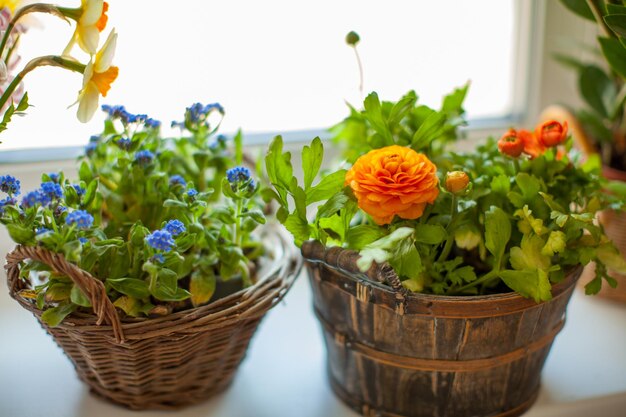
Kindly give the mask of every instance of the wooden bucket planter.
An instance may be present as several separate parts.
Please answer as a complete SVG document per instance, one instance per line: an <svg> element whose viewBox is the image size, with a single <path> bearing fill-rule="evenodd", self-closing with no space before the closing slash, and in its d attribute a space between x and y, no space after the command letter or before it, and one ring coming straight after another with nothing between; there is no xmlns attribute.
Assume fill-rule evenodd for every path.
<svg viewBox="0 0 626 417"><path fill-rule="evenodd" d="M328 373L332 389L348 405L365 416L456 416L514 416L522 414L535 402L539 390L541 370L555 337L564 325L565 310L582 268L572 270L563 282L553 287L553 300L539 304L512 293L484 296L452 297L405 293L390 266L374 266L365 274L359 272L355 263L358 258L357 252L336 248L327 249L318 242L306 242L302 247L314 296L314 308L322 326L328 354ZM380 283L386 280L391 286Z"/></svg>
<svg viewBox="0 0 626 417"><path fill-rule="evenodd" d="M231 383L258 325L267 311L279 302L294 282L302 263L298 254L276 228L269 227L265 233L270 253L261 265L254 285L202 306L177 312L158 318L120 318L101 281L65 260L62 255L50 252L40 247L18 247L8 255L6 268L10 295L23 307L32 312L72 362L80 379L88 385L92 392L112 402L134 409L175 409L204 401L227 388ZM20 262L27 259L37 260L70 277L92 301L94 313L72 313L57 327L50 327L41 321L42 310L38 309L31 299L22 297L19 291L29 288L29 283L19 277Z"/></svg>

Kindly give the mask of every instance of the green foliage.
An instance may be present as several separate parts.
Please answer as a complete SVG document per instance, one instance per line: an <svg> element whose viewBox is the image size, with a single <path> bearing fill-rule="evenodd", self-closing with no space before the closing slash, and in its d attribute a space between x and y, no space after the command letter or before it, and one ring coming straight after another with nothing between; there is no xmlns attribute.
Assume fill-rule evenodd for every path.
<svg viewBox="0 0 626 417"><path fill-rule="evenodd" d="M577 72L579 90L589 109L579 109L576 114L586 134L602 155L605 164L626 171L626 106L626 6L603 0L561 0L564 5L579 16L597 23L603 36L598 37L599 55L606 61L606 65L599 66L594 63L586 63L565 55L556 55L557 60Z"/></svg>
<svg viewBox="0 0 626 417"><path fill-rule="evenodd" d="M28 96L25 92L16 107L12 102L6 110L0 123L0 133L8 128L8 125L14 115L22 116L27 108L31 106L28 103Z"/></svg>
<svg viewBox="0 0 626 417"><path fill-rule="evenodd" d="M430 156L440 155L446 146L457 138L457 128L465 124L462 118L464 112L463 105L469 86L467 84L444 97L440 110L436 111L427 106L418 104L418 97L414 91L409 92L396 102L381 101L375 92L368 95L364 102L364 109L360 112L351 107L351 112L349 117L331 129L335 137L334 141L342 145L344 155L349 162L353 162L360 156L373 149L395 144L403 146L409 146L416 150L427 150Z"/></svg>
<svg viewBox="0 0 626 417"><path fill-rule="evenodd" d="M449 140L446 132L451 133L448 116L455 112L459 115L466 89L459 89L444 99L443 113L416 105L417 96L411 91L397 102L380 102L375 92L366 97L364 111L351 110L351 115L336 127L337 140L347 145L349 162L371 150L395 144L419 149L435 161L440 179L446 178L447 172L463 170L472 181L461 195L453 195L441 186L438 197L417 219L409 220L396 216L389 224L379 225L360 207L350 187L344 187L346 173L344 169L324 173L322 180L314 185L322 164L324 146L317 138L302 150L303 185L295 178L290 153L284 150L281 138L277 137L271 144L265 160L268 176L274 188L270 195L279 203L278 218L294 236L297 246L310 239L317 239L327 246L338 246L359 251L358 267L363 271L384 262L392 266L407 290L448 295L486 294L511 290L539 302L551 299L551 284L561 281L572 268L593 261L597 263L598 278L591 283L588 292L597 292L603 280L613 285L607 270L624 271L626 263L594 221L594 214L603 207L622 208L626 199L626 189L615 183L608 183L601 179L601 164L598 157L590 157L582 164L571 150L571 140L563 145L565 155L557 157L557 148L549 148L541 155L531 159L523 156L515 160L500 153L496 141L491 138L472 152L458 153L446 151L441 145ZM613 194L603 193L604 186L609 186ZM324 191L312 198L316 188Z"/></svg>
<svg viewBox="0 0 626 417"><path fill-rule="evenodd" d="M25 196L21 203L16 200L0 207L0 219L16 243L32 246L38 245L64 255L66 259L103 281L108 295L116 307L128 315L135 316L180 310L212 301L219 281L233 280L232 291L252 284L251 267L265 251L254 230L265 221L259 185L249 176L250 172L241 167L228 171L243 162L243 138L239 131L231 143L223 137L215 137L216 129L208 124L208 113L222 107L193 105L186 113L179 137L163 138L152 120L120 112L107 118L103 133L92 138L84 156L79 159L79 180L71 181L62 173L42 174L42 188ZM45 322L54 327L74 310L90 311L91 303L84 293L66 277L56 275L45 265L35 262L24 262L22 278L29 280L31 272L38 274L45 284L36 286L35 293ZM328 198L334 191L317 190L320 199ZM55 187L54 195L43 196L44 186ZM80 214L86 223L72 222L69 218ZM306 201L303 197L297 207L306 211ZM315 161L321 162L321 156L313 156ZM306 187L312 193L315 187Z"/></svg>

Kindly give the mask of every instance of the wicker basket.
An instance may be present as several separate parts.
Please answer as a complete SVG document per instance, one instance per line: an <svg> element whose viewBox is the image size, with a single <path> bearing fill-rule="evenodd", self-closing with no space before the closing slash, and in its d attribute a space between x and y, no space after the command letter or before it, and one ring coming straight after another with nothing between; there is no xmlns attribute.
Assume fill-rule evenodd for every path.
<svg viewBox="0 0 626 417"><path fill-rule="evenodd" d="M264 314L282 299L291 286L301 267L300 257L277 229L267 227L264 238L272 253L260 267L257 282L252 286L204 306L174 313L160 318L120 320L115 308L107 297L103 283L65 260L62 256L37 247L18 247L8 255L6 268L10 295L36 316L73 363L81 380L87 383L93 392L111 401L133 409L173 409L203 401L227 388L245 354L248 344ZM42 313L31 300L20 297L19 292L29 283L19 278L20 263L27 258L46 263L56 271L67 275L91 300L95 314L75 313L65 319L59 326L52 328L40 321Z"/></svg>
<svg viewBox="0 0 626 417"><path fill-rule="evenodd" d="M366 416L440 416L513 416L522 414L535 402L539 389L541 370L555 337L564 325L565 310L582 268L571 271L563 282L553 287L553 300L539 304L513 293L482 296L453 297L406 293L389 265L373 266L365 275L356 268L358 253L340 248L327 249L318 242L306 242L302 248L309 272L314 298L315 311L322 325L328 354L328 374L334 392L351 407Z"/></svg>

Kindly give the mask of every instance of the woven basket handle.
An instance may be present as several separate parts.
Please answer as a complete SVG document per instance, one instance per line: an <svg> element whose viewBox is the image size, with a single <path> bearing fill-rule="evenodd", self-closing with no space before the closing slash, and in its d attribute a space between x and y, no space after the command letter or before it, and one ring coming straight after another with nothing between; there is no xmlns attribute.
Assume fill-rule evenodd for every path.
<svg viewBox="0 0 626 417"><path fill-rule="evenodd" d="M97 317L97 325L104 323L111 325L115 339L119 343L123 342L124 337L119 316L113 304L107 295L104 284L87 272L68 262L62 254L54 253L41 247L20 246L7 255L7 264L5 265L11 294L14 298L18 296L18 291L22 288L23 282L19 277L19 268L22 261L29 259L41 262L49 266L56 272L68 276L77 287L89 298L94 313Z"/></svg>
<svg viewBox="0 0 626 417"><path fill-rule="evenodd" d="M358 273L363 274L359 269L357 265L357 261L360 257L359 253L353 250L349 250L338 247L326 248L320 241L308 241L303 243L301 248L302 254L306 259L312 262L321 262L340 270L350 274ZM374 262L369 270L363 273L369 278L375 281L386 283L398 294L403 294L406 292L398 276L391 266L388 263L378 264Z"/></svg>

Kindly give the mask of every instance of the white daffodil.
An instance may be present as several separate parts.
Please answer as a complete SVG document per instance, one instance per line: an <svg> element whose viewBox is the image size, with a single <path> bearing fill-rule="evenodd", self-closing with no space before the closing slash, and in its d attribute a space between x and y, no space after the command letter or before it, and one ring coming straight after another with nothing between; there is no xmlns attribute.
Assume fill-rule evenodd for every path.
<svg viewBox="0 0 626 417"><path fill-rule="evenodd" d="M108 4L102 0L81 0L81 7L77 9L70 9L58 8L66 17L76 20L77 24L75 31L69 43L62 54L68 56L76 42L84 52L90 54L95 54L98 47L100 34L105 29L108 18L106 14L108 10Z"/></svg>
<svg viewBox="0 0 626 417"><path fill-rule="evenodd" d="M117 39L117 33L112 30L103 46L85 68L83 78L83 87L78 96L78 107L77 116L80 122L86 123L92 118L98 107L100 95L106 97L111 85L118 75L119 68L112 65Z"/></svg>

